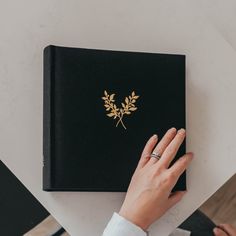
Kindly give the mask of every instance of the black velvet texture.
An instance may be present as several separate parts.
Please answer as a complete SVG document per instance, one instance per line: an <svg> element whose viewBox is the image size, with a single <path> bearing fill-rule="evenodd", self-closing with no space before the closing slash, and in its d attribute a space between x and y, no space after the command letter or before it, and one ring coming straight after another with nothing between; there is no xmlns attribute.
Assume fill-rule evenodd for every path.
<svg viewBox="0 0 236 236"><path fill-rule="evenodd" d="M44 49L44 186L44 190L53 191L126 191L131 177L139 159L144 146L149 137L156 133L161 137L170 127L185 128L185 56L153 53L129 52L75 48L62 47L50 45ZM104 96L104 89L110 94L115 93L114 99L117 107L121 109L121 104L133 91L140 96L135 103L137 110L128 115L124 115L122 120L126 128L125 130L121 123L116 127L117 120L107 116L103 101L101 97ZM176 185L175 190L185 190L185 172ZM177 154L178 159L185 151L185 141Z"/></svg>

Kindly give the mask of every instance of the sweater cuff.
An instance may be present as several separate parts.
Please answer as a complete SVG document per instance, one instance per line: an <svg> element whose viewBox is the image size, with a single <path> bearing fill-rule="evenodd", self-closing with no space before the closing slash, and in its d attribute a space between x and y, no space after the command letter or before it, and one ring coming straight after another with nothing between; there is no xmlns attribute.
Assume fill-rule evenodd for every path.
<svg viewBox="0 0 236 236"><path fill-rule="evenodd" d="M126 236L145 236L149 235L147 234L148 232L143 230L143 229L126 219L118 214L119 213L114 212L112 216L103 233L103 236L111 236L109 235L116 236L121 236L119 235Z"/></svg>

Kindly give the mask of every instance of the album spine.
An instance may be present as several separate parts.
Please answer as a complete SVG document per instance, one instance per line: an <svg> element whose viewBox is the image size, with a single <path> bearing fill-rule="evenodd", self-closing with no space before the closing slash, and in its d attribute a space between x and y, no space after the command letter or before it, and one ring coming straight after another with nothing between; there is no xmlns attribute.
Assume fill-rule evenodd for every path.
<svg viewBox="0 0 236 236"><path fill-rule="evenodd" d="M54 76L55 66L54 68L55 61L54 52L55 48L51 44L43 49L43 191L50 191L52 188L52 178L53 172L52 174L53 165L52 167L53 149L53 112L54 102L53 98L54 90Z"/></svg>

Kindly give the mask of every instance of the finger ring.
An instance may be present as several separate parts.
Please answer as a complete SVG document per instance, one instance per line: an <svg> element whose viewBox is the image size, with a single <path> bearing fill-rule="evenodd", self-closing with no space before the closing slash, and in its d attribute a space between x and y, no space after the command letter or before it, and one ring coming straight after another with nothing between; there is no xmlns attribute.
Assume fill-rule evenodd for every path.
<svg viewBox="0 0 236 236"><path fill-rule="evenodd" d="M158 153L154 152L151 154L151 157L153 157L157 159L158 161L161 157L162 156Z"/></svg>

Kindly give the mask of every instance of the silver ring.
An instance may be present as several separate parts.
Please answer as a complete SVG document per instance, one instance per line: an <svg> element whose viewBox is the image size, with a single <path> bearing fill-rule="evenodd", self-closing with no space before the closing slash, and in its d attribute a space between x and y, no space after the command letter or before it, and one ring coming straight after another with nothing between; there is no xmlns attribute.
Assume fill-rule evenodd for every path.
<svg viewBox="0 0 236 236"><path fill-rule="evenodd" d="M154 152L151 154L151 157L153 157L157 159L158 161L161 157L162 156L158 153Z"/></svg>

